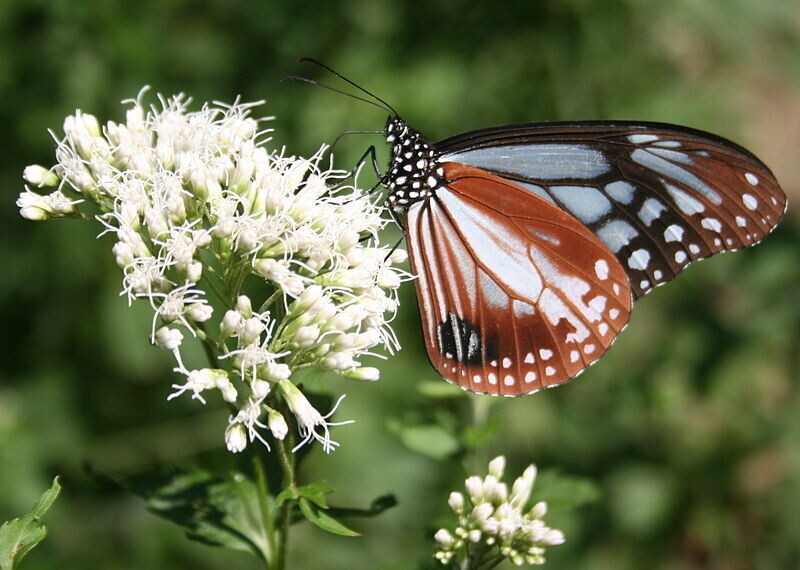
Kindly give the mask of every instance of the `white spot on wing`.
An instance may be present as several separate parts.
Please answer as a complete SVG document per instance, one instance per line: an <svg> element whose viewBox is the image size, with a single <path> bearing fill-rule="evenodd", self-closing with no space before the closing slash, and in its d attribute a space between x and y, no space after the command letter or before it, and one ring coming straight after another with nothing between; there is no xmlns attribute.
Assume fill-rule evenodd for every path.
<svg viewBox="0 0 800 570"><path fill-rule="evenodd" d="M649 264L650 258L650 254L647 250L643 249L639 249L634 251L631 255L628 260L628 266L632 269L645 270Z"/></svg>
<svg viewBox="0 0 800 570"><path fill-rule="evenodd" d="M623 204L630 204L633 200L636 187L632 184L626 181L621 180L610 183L604 187L605 191L616 201Z"/></svg>
<svg viewBox="0 0 800 570"><path fill-rule="evenodd" d="M598 295L589 302L589 306L599 313L604 311L606 303L606 296Z"/></svg>
<svg viewBox="0 0 800 570"><path fill-rule="evenodd" d="M619 252L623 248L634 238L639 235L636 229L627 222L619 219L614 219L603 225L600 229L596 231L596 235L615 253Z"/></svg>
<svg viewBox="0 0 800 570"><path fill-rule="evenodd" d="M529 364L535 362L535 359L532 353L529 352L526 356L524 360L524 362Z"/></svg>
<svg viewBox="0 0 800 570"><path fill-rule="evenodd" d="M508 386L514 385L515 381L514 377L510 375L506 375L504 378L504 384Z"/></svg>
<svg viewBox="0 0 800 570"><path fill-rule="evenodd" d="M749 172L745 174L745 177L748 183L752 185L757 185L759 182L758 176Z"/></svg>
<svg viewBox="0 0 800 570"><path fill-rule="evenodd" d="M687 255L685 251L681 250L680 250L676 252L675 251L674 258L677 263L681 263L681 264L685 262L687 258Z"/></svg>
<svg viewBox="0 0 800 570"><path fill-rule="evenodd" d="M608 198L600 192L597 188L581 186L552 186L549 191L563 204L566 209L582 222L587 223L595 222L611 211L612 205Z"/></svg>
<svg viewBox="0 0 800 570"><path fill-rule="evenodd" d="M703 212L705 208L704 204L684 191L670 184L665 182L664 185L668 192L671 196L680 210L686 214L691 215Z"/></svg>
<svg viewBox="0 0 800 570"><path fill-rule="evenodd" d="M742 197L742 201L747 208L751 210L755 210L758 205L758 201L753 195L749 194L744 194Z"/></svg>
<svg viewBox="0 0 800 570"><path fill-rule="evenodd" d="M671 224L664 232L664 238L666 242L679 242L683 240L684 229L680 226L676 224Z"/></svg>
<svg viewBox="0 0 800 570"><path fill-rule="evenodd" d="M596 261L594 266L597 277L601 280L607 280L609 272L609 267L607 261L603 259L599 259L601 260Z"/></svg>
<svg viewBox="0 0 800 570"><path fill-rule="evenodd" d="M737 226L741 227L745 227L747 224L747 219L741 216L736 216L735 220L737 224Z"/></svg>
<svg viewBox="0 0 800 570"><path fill-rule="evenodd" d="M556 373L556 369L554 367L550 366L547 366L545 372L547 376L551 376L555 374Z"/></svg>
<svg viewBox="0 0 800 570"><path fill-rule="evenodd" d="M662 202L654 198L648 198L643 204L637 215L646 226L650 226L667 208Z"/></svg>
<svg viewBox="0 0 800 570"><path fill-rule="evenodd" d="M537 377L536 373L532 371L528 371L525 376L524 380L526 383L530 383L534 381Z"/></svg>
<svg viewBox="0 0 800 570"><path fill-rule="evenodd" d="M649 134L635 134L627 137L630 142L636 144L643 144L652 142L657 141L659 137L655 135Z"/></svg>
<svg viewBox="0 0 800 570"><path fill-rule="evenodd" d="M504 357L502 361L502 365L504 368L508 368L511 366L512 362L510 358L506 357Z"/></svg>
<svg viewBox="0 0 800 570"><path fill-rule="evenodd" d="M487 377L488 380L490 384L496 384L497 382L497 376L493 373L489 373Z"/></svg>
<svg viewBox="0 0 800 570"><path fill-rule="evenodd" d="M547 360L552 357L553 353L551 350L547 349L540 349L539 352L540 356L543 360Z"/></svg>
<svg viewBox="0 0 800 570"><path fill-rule="evenodd" d="M701 223L702 227L711 231L718 233L722 232L722 224L718 219L714 218L704 218Z"/></svg>

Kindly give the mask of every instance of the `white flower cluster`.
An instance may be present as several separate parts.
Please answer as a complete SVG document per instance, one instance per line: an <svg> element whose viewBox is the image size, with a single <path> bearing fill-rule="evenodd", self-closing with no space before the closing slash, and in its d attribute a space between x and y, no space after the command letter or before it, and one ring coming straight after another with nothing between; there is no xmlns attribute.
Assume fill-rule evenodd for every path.
<svg viewBox="0 0 800 570"><path fill-rule="evenodd" d="M391 352L399 347L389 324L397 309L396 289L408 274L395 266L405 260L405 251L377 246L377 231L383 227L382 208L364 192L349 183L348 173L320 166L325 147L309 159L272 152L263 145L269 140L249 112L257 104L207 105L192 113L186 109L191 100L179 95L146 109L142 101L145 89L130 103L125 123L109 122L103 127L94 116L79 112L64 121L65 138L56 139L56 165L49 169L36 165L27 167L23 175L28 185L17 201L22 216L35 221L60 217L96 217L115 238L112 252L123 273L123 291L129 300L147 299L153 310L151 342L172 351L183 379L170 398L186 393L205 404L206 392L216 390L234 409L225 436L227 448L236 453L257 439L265 444L264 433L283 440L290 428L284 416L268 404L280 401L293 413L302 444L317 439L328 452L338 445L329 436L329 416L318 412L291 380L295 371L312 366L330 370L350 379L373 381L379 378L379 370L361 365L360 358L378 347ZM200 339L214 356L230 367L190 368L180 357L185 334Z"/></svg>
<svg viewBox="0 0 800 570"><path fill-rule="evenodd" d="M472 476L465 480L466 496L459 492L450 493L449 505L458 518L458 525L453 533L442 528L434 535L439 548L434 557L445 565L454 564L458 567L478 567L482 559L489 557L497 558L497 552L491 552L496 547L500 555L518 566L525 564L544 564L545 547L562 544L566 539L560 530L549 528L542 520L547 510L546 502L537 502L529 509L524 509L530 498L537 471L535 465L531 465L514 482L509 493L508 485L501 481L505 468L505 458L499 455L489 463L489 474L485 477Z"/></svg>

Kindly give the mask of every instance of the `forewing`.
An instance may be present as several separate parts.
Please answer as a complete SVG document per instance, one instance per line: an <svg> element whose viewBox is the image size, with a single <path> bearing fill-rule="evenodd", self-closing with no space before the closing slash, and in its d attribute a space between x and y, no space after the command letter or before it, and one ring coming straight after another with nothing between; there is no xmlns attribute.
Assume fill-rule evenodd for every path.
<svg viewBox="0 0 800 570"><path fill-rule="evenodd" d="M496 127L453 137L434 145L442 162L454 161L484 169L510 180L567 211L597 235L618 258L629 277L634 295L638 297L678 275L689 263L722 252L757 244L778 224L786 208L786 198L770 170L749 151L720 137L691 129L655 123L586 123L547 123Z"/></svg>
<svg viewBox="0 0 800 570"><path fill-rule="evenodd" d="M594 234L563 210L504 179L467 166L444 163L447 186L436 190L432 199L415 203L406 214L406 234L419 303L427 352L434 366L445 378L473 392L514 396L565 382L602 356L629 319L631 296L628 280L618 260Z"/></svg>

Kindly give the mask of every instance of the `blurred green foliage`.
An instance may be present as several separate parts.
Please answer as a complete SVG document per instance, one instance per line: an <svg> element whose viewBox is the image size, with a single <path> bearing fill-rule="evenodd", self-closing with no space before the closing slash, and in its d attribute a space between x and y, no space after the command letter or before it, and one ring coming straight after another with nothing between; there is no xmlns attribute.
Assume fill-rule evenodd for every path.
<svg viewBox="0 0 800 570"><path fill-rule="evenodd" d="M52 143L46 132L77 107L106 120L123 118L119 100L135 95L144 83L163 93L188 92L197 100L268 99L265 113L277 115L275 141L293 153L310 153L345 130L382 128L385 117L373 107L307 85L278 83L282 76L301 72L320 79L319 70L293 62L298 56L316 56L391 102L409 122L434 139L481 126L519 121L617 117L680 123L720 133L749 147L773 167L791 199L800 199L800 5L794 0L589 0L477 2L376 0L340 2L152 0L6 0L0 4L0 129L3 134L0 257L9 264L0 279L6 355L0 370L0 521L25 511L57 473L63 476L64 493L48 517L51 536L25 561L27 570L71 569L254 568L252 559L185 540L179 529L149 514L136 498L88 476L84 463L113 475L147 469L159 463L237 465L221 447L225 410L188 401L165 402L172 379L169 356L147 344L148 314L144 307L126 308L107 239L94 240L97 229L78 222L34 224L18 218L14 204L26 163L52 163ZM549 525L564 529L569 542L548 553L550 569L786 569L800 567L800 220L792 210L781 227L758 248L705 261L639 303L630 326L604 360L572 384L531 397L499 400L450 395L429 385L436 378L424 355L413 293L407 286L396 328L406 349L383 365L383 380L366 386L328 377L319 384L348 395L339 412L358 423L336 429L341 448L329 457L315 450L304 467L336 489L330 503L368 506L372 498L392 491L400 504L377 518L348 521L363 537L333 537L305 522L292 538L291 568L411 568L431 555L434 523L447 513L446 494L496 453L507 454L511 471L535 461L542 470L575 475L575 485L551 486ZM347 168L371 142L379 138L352 136L337 145L337 164ZM598 499L565 516L558 504Z"/></svg>

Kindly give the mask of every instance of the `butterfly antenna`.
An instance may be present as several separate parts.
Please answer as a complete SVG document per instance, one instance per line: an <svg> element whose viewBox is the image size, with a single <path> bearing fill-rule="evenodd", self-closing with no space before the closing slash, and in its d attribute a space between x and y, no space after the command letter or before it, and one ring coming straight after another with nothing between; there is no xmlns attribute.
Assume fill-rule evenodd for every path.
<svg viewBox="0 0 800 570"><path fill-rule="evenodd" d="M392 109L385 104L382 105L376 102L333 87L329 85L301 76L293 75L282 78L281 81L299 81L304 82L327 89L332 91L372 105L382 110L396 115L393 109Z"/></svg>
<svg viewBox="0 0 800 570"><path fill-rule="evenodd" d="M396 117L399 116L395 109L385 101L376 95L344 76L325 64L313 58L304 57L298 60L299 63L306 63L306 62L314 64L324 69L330 73L346 82L375 100L383 104L388 111Z"/></svg>

